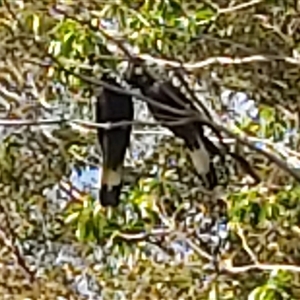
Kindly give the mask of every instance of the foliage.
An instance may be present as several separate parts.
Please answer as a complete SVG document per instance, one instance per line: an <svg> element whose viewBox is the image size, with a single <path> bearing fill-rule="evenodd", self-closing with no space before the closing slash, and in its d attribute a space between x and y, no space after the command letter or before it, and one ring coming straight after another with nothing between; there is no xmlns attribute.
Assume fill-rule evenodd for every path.
<svg viewBox="0 0 300 300"><path fill-rule="evenodd" d="M299 93L299 7L295 1L205 1L201 4L195 1L66 1L56 5L51 1L1 1L0 13L1 27L0 73L1 95L0 195L1 293L13 299L20 295L27 299L55 299L59 296L69 299L87 299L72 288L78 274L91 278L97 287L90 287L98 296L109 299L299 299L299 184L291 172L298 165ZM170 137L162 137L150 156L129 162L139 176L124 188L122 203L116 210L103 209L89 192L72 189L68 178L73 168L78 169L87 164L100 164L101 160L95 153L95 128L91 122L91 92L104 68L119 73L129 45L141 57L149 56L169 70L179 62L184 64L190 89L214 111L216 120L227 115L219 96L227 89L247 92L259 106L259 122L248 117L236 122L228 121L225 125L231 132L247 138L245 144L222 133L231 150L244 156L261 176L262 183L253 185L247 175L233 160L228 158L231 169L230 183L220 195L211 194L201 188L182 142ZM79 257L83 262L75 264L70 261L57 262L62 244L74 249L73 257ZM117 32L109 31L99 20L112 19L118 24ZM91 68L86 58L96 52L97 64ZM69 195L68 199L56 189L58 184ZM149 127L143 126L146 137ZM179 253L178 246L186 251ZM286 135L295 130L296 135ZM196 92L199 87L205 92Z"/></svg>

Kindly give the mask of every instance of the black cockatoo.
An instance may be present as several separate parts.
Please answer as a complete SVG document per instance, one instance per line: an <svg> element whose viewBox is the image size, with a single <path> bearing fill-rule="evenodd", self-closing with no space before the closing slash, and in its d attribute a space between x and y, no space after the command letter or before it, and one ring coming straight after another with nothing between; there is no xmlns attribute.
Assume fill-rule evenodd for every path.
<svg viewBox="0 0 300 300"><path fill-rule="evenodd" d="M110 206L114 207L118 205L120 201L119 199L122 187L122 173L126 150L130 143L130 137L132 126L116 127L110 129L98 128L98 139L101 149L103 160L101 186L99 198L102 206ZM103 87L101 94L97 96L96 119L96 123L114 123L124 121L132 121L134 116L134 111L132 97L130 96L115 92ZM106 73L102 76L101 80L116 87L122 88L120 84Z"/></svg>
<svg viewBox="0 0 300 300"><path fill-rule="evenodd" d="M216 170L212 161L214 155L223 155L220 151L204 134L203 124L196 121L191 121L191 122L176 126L166 126L172 131L175 136L184 140L189 151L192 162L198 174L203 181L205 187L211 190L218 185L218 178ZM191 109L196 111L196 109L191 101L176 87L172 84L171 80L156 81L150 74L143 69L140 61L136 64L134 63L130 64L126 72L126 80L132 87L140 89L142 94L166 106L180 110L185 110L187 106ZM162 108L160 108L148 103L149 109L157 121L168 122L173 119L181 120L182 116ZM172 94L176 96L176 100L172 95ZM177 100L180 99L181 104ZM172 91L170 93L166 91Z"/></svg>

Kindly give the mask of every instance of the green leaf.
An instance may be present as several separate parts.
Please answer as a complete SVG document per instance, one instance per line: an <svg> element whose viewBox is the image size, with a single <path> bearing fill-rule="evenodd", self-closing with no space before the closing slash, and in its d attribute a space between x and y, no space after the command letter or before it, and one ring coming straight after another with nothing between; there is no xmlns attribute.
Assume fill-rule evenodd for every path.
<svg viewBox="0 0 300 300"><path fill-rule="evenodd" d="M85 240L86 234L86 224L87 223L79 221L81 222L78 222L78 224L77 229L75 234L78 240L83 241Z"/></svg>
<svg viewBox="0 0 300 300"><path fill-rule="evenodd" d="M68 224L74 223L77 219L78 220L79 217L81 213L82 212L78 211L73 213L72 213L65 218L65 223Z"/></svg>
<svg viewBox="0 0 300 300"><path fill-rule="evenodd" d="M215 11L213 9L209 8L203 8L201 9L196 11L195 16L195 20L198 21L208 20L212 18L215 14Z"/></svg>
<svg viewBox="0 0 300 300"><path fill-rule="evenodd" d="M40 18L39 16L34 14L32 17L33 19L33 25L32 23L34 33L36 34L34 35L39 35L40 23Z"/></svg>

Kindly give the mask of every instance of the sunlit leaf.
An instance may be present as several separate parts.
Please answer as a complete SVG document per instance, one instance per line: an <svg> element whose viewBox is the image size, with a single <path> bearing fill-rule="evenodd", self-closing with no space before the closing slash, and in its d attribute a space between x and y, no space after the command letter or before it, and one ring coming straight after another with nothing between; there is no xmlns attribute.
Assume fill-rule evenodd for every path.
<svg viewBox="0 0 300 300"><path fill-rule="evenodd" d="M76 211L78 212L75 212L69 215L65 218L65 223L67 224L74 223L77 219L78 221L79 215L80 217L80 212Z"/></svg>

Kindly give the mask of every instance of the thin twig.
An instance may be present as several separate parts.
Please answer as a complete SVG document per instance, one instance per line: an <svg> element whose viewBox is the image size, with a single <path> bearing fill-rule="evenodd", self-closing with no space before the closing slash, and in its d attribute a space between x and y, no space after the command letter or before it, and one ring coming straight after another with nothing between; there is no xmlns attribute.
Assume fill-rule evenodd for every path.
<svg viewBox="0 0 300 300"><path fill-rule="evenodd" d="M236 232L240 238L241 240L243 249L244 249L252 260L253 263L257 264L258 262L257 256L256 255L253 251L249 246L245 236L243 230L241 226L237 225L237 229Z"/></svg>
<svg viewBox="0 0 300 300"><path fill-rule="evenodd" d="M146 239L150 237L162 237L170 234L171 232L172 231L168 228L160 228L156 229L154 228L147 232L145 231L140 232L135 234L123 232L117 232L114 234L114 238L118 237L127 241L133 241L131 242L137 241L141 241Z"/></svg>
<svg viewBox="0 0 300 300"><path fill-rule="evenodd" d="M213 256L212 256L203 250L190 239L188 238L186 238L185 241L191 249L192 249L201 257L203 257L210 261L214 260L213 259Z"/></svg>
<svg viewBox="0 0 300 300"><path fill-rule="evenodd" d="M51 125L57 125L72 121L69 119L58 118L56 119L41 119L37 120L11 119L0 119L0 126L10 127L21 126L32 126Z"/></svg>
<svg viewBox="0 0 300 300"><path fill-rule="evenodd" d="M155 127L160 125L175 126L180 126L184 124L199 120L200 119L195 117L193 118L182 118L175 121L160 122L156 121L140 121L136 120L132 121L124 121L116 122L98 123L84 120L76 119L65 119L61 118L57 119L50 119L30 120L14 119L16 120L8 119L0 119L0 126L10 127L19 126L32 126L53 125L67 123L71 125L74 124L93 129L101 128L106 129L111 129L121 127L134 125L153 126Z"/></svg>
<svg viewBox="0 0 300 300"><path fill-rule="evenodd" d="M245 9L260 3L264 1L262 0L253 0L251 1L234 6L226 8L219 9L218 12L220 14L224 14L234 12L236 11Z"/></svg>
<svg viewBox="0 0 300 300"><path fill-rule="evenodd" d="M181 69L182 68L193 71L191 70L201 69L215 64L226 65L235 65L251 63L256 62L265 62L280 61L284 61L287 63L295 65L300 65L300 60L292 57L275 56L267 55L254 55L242 57L237 57L235 58L218 56L216 57L210 57L204 60L194 63L183 63L171 60L168 60L154 57L148 54L141 54L137 56L143 60L150 61L158 65L163 66Z"/></svg>
<svg viewBox="0 0 300 300"><path fill-rule="evenodd" d="M233 273L235 274L240 273L244 273L253 270L269 271L271 271L269 272L282 270L283 271L295 272L300 273L300 267L295 265L284 265L286 264L278 265L266 264L262 264L258 263L260 264L254 264L235 267L237 266L226 266L226 263L223 269L223 271Z"/></svg>
<svg viewBox="0 0 300 300"><path fill-rule="evenodd" d="M71 122L73 122L79 125L83 125L92 128L101 128L110 129L118 127L134 125L155 126L161 125L164 126L174 126L174 127L178 126L195 121L196 121L200 118L189 118L179 119L178 121L162 122L157 121L153 122L145 121L124 121L113 123L107 123L101 124L93 122L80 120L74 120Z"/></svg>

